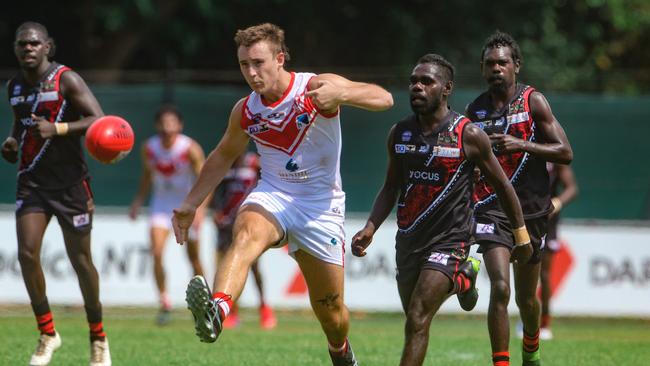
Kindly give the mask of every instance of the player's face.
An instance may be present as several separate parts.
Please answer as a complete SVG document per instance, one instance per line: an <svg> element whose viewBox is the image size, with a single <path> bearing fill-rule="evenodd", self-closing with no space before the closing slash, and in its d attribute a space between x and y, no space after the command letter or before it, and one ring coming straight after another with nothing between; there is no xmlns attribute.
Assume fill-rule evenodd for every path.
<svg viewBox="0 0 650 366"><path fill-rule="evenodd" d="M489 48L485 51L483 60L481 64L482 72L483 76L490 86L490 88L505 89L515 82L516 75L519 71L519 63L514 61L512 55L512 51L510 47L503 47Z"/></svg>
<svg viewBox="0 0 650 366"><path fill-rule="evenodd" d="M284 64L284 53L275 53L271 44L266 41L260 41L248 47L240 46L238 50L238 56L241 72L251 89L260 94L264 94L272 89L278 80L280 72Z"/></svg>
<svg viewBox="0 0 650 366"><path fill-rule="evenodd" d="M21 68L26 69L36 69L46 60L51 46L43 33L33 29L26 29L18 34L15 40L14 47L15 54Z"/></svg>
<svg viewBox="0 0 650 366"><path fill-rule="evenodd" d="M172 113L164 113L160 118L156 125L156 128L161 137L169 139L174 137L181 133L183 125L176 115Z"/></svg>
<svg viewBox="0 0 650 366"><path fill-rule="evenodd" d="M414 113L422 115L427 114L433 114L440 106L444 97L448 96L451 92L450 83L445 82L442 72L437 65L427 63L416 65L411 75L409 83L410 105Z"/></svg>

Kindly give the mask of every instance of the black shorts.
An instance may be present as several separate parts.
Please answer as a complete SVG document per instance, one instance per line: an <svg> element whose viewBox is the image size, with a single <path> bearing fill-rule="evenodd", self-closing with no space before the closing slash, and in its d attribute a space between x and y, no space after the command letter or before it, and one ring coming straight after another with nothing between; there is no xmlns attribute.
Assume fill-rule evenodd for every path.
<svg viewBox="0 0 650 366"><path fill-rule="evenodd" d="M476 242L480 245L478 252L483 253L492 246L499 245L504 246L511 250L514 246L514 239L509 220L498 216L487 214L480 214L474 216L473 231L473 235ZM547 232L548 222L548 216L543 216L533 219L525 220L525 224L529 234L533 248L533 254L528 263L533 264L539 263L541 259L541 252L544 250Z"/></svg>
<svg viewBox="0 0 650 366"><path fill-rule="evenodd" d="M447 244L439 245L434 246L430 249L420 252L415 252L397 251L396 255L397 269L396 281L401 285L408 285L413 287L419 278L420 272L424 269L430 269L438 271L444 274L453 282L454 278L458 271L459 266L469 257L470 246L466 243L451 243Z"/></svg>
<svg viewBox="0 0 650 366"><path fill-rule="evenodd" d="M232 242L232 232L233 226L227 226L225 227L217 227L217 251L221 252L225 252L230 246Z"/></svg>
<svg viewBox="0 0 650 366"><path fill-rule="evenodd" d="M44 213L50 218L52 215L56 216L61 227L81 232L87 232L91 230L93 217L94 207L93 195L87 180L84 180L74 185L60 190L44 190L32 187L21 185L17 186L16 203L16 218L24 214L37 212Z"/></svg>

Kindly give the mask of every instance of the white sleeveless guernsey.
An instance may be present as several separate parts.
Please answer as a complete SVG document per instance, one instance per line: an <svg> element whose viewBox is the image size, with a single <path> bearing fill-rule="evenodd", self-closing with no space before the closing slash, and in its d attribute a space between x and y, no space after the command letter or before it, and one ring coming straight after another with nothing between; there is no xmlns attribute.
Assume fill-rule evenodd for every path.
<svg viewBox="0 0 650 366"><path fill-rule="evenodd" d="M339 113L325 114L319 111L310 98L305 97L310 79L316 75L311 73L292 73L290 84L281 99L271 104L254 91L246 98L242 113L241 127L255 142L260 155L261 179L263 183L275 189L299 199L314 200L340 198L344 197L340 174L341 133Z"/></svg>
<svg viewBox="0 0 650 366"><path fill-rule="evenodd" d="M192 141L188 136L182 135L178 135L171 148L167 149L163 147L161 138L157 135L150 138L146 141L145 149L148 164L152 172L153 191L151 196L150 209L151 213L163 212L171 215L172 209L179 206L193 185L195 178L191 165L189 157L189 152Z"/></svg>

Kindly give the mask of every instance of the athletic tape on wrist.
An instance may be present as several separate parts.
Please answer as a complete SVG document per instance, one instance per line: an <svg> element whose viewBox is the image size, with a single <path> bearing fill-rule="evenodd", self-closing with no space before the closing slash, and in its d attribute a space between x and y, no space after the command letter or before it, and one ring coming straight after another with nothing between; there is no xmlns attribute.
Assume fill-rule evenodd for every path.
<svg viewBox="0 0 650 366"><path fill-rule="evenodd" d="M550 199L553 206L553 210L552 213L554 213L554 214L558 212L562 209L563 205L561 199L560 201L559 197L554 197Z"/></svg>
<svg viewBox="0 0 650 366"><path fill-rule="evenodd" d="M515 245L519 246L528 244L531 240L528 232L525 226L520 227L513 230L513 234L515 241Z"/></svg>
<svg viewBox="0 0 650 366"><path fill-rule="evenodd" d="M56 134L59 135L65 135L68 133L69 127L68 123L55 123Z"/></svg>

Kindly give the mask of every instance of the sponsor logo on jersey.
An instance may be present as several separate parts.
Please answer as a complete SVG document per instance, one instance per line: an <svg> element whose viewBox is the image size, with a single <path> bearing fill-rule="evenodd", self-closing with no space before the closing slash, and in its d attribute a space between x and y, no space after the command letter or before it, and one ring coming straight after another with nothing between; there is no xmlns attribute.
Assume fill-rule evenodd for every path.
<svg viewBox="0 0 650 366"><path fill-rule="evenodd" d="M298 163L292 158L286 163L285 168L287 171L294 172L298 170L299 168Z"/></svg>
<svg viewBox="0 0 650 366"><path fill-rule="evenodd" d="M21 92L21 85L15 85L13 89L13 95L19 95Z"/></svg>
<svg viewBox="0 0 650 366"><path fill-rule="evenodd" d="M87 212L83 214L73 216L73 223L74 227L79 227L90 224L90 216Z"/></svg>
<svg viewBox="0 0 650 366"><path fill-rule="evenodd" d="M437 143L438 145L449 146L456 146L458 143L458 137L454 132L450 131L444 131L446 132L441 132L438 134Z"/></svg>
<svg viewBox="0 0 650 366"><path fill-rule="evenodd" d="M299 115L296 117L296 123L298 128L301 129L302 129L310 123L309 119L309 115L308 113L304 113Z"/></svg>
<svg viewBox="0 0 650 366"><path fill-rule="evenodd" d="M24 201L21 199L17 200L16 201L16 211L20 210L20 209L22 206Z"/></svg>
<svg viewBox="0 0 650 366"><path fill-rule="evenodd" d="M275 112L266 116L267 119L280 119L284 117L285 115L285 113L283 112Z"/></svg>
<svg viewBox="0 0 650 366"><path fill-rule="evenodd" d="M398 154L402 154L410 152L415 152L416 150L416 145L415 145L395 144L395 152Z"/></svg>
<svg viewBox="0 0 650 366"><path fill-rule="evenodd" d="M404 131L401 136L401 141L403 142L407 142L411 140L412 136L412 132L410 131Z"/></svg>
<svg viewBox="0 0 650 366"><path fill-rule="evenodd" d="M420 153L424 153L424 154L428 153L430 147L427 143L427 145L424 145L420 146L419 150L417 151Z"/></svg>
<svg viewBox="0 0 650 366"><path fill-rule="evenodd" d="M434 252L429 256L428 260L429 262L436 263L444 265L447 265L450 256L447 254L442 253L438 252Z"/></svg>
<svg viewBox="0 0 650 366"><path fill-rule="evenodd" d="M495 225L494 223L486 224L481 223L477 223L476 226L476 233L479 234L494 234L495 232Z"/></svg>
<svg viewBox="0 0 650 366"><path fill-rule="evenodd" d="M508 123L511 124L515 124L525 122L529 120L529 116L528 112L523 112L519 113L507 116Z"/></svg>
<svg viewBox="0 0 650 366"><path fill-rule="evenodd" d="M38 101L41 102L47 102L54 101L58 100L58 92L56 91L50 91L46 92L42 92L38 94Z"/></svg>
<svg viewBox="0 0 650 366"><path fill-rule="evenodd" d="M413 180L430 181L436 182L440 180L440 172L425 171L409 170L409 179Z"/></svg>
<svg viewBox="0 0 650 366"><path fill-rule="evenodd" d="M481 110L477 110L475 113L478 119L484 119L487 115L487 110L483 110L485 109Z"/></svg>
<svg viewBox="0 0 650 366"><path fill-rule="evenodd" d="M269 128L267 124L265 123L259 123L257 124L256 124L248 126L248 130L247 128L249 134L253 135L267 131Z"/></svg>
<svg viewBox="0 0 650 366"><path fill-rule="evenodd" d="M21 118L20 121L23 126L33 126L37 124L31 119L33 118L30 117L24 117L26 118Z"/></svg>
<svg viewBox="0 0 650 366"><path fill-rule="evenodd" d="M41 83L41 91L48 91L55 90L56 88L56 82L53 80L48 80Z"/></svg>
<svg viewBox="0 0 650 366"><path fill-rule="evenodd" d="M25 101L25 97L23 96L16 96L10 98L10 103L13 107L14 106Z"/></svg>
<svg viewBox="0 0 650 366"><path fill-rule="evenodd" d="M451 158L459 158L460 156L460 148L455 147L451 147L435 146L433 150L433 155L438 157Z"/></svg>

